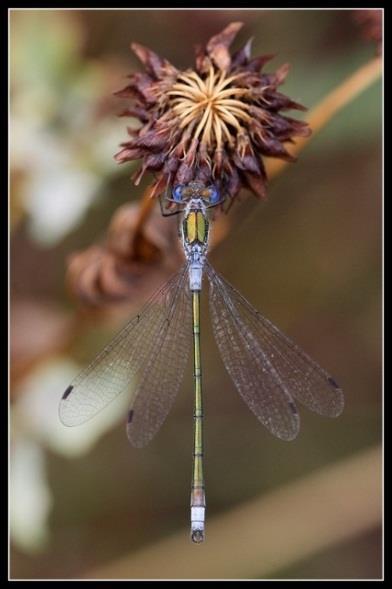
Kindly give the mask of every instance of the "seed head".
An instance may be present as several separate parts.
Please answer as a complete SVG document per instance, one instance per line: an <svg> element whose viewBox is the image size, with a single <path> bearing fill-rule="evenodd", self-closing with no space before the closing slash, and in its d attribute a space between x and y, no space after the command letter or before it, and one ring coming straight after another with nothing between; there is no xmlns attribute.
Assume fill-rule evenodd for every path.
<svg viewBox="0 0 392 589"><path fill-rule="evenodd" d="M285 143L293 142L293 137L310 135L308 124L285 116L279 113L289 109L307 110L302 106L276 90L283 83L288 72L287 64L271 74L261 73L263 66L274 56L268 55L251 58L251 39L235 55L230 55L229 47L243 23L230 23L221 33L211 38L205 47L197 47L195 68L180 71L167 61L141 45L132 44L132 48L147 69L145 73L138 72L131 75L129 84L116 95L130 99L129 107L121 114L139 119L139 129L127 129L131 138L123 144L120 152L115 156L117 161L123 162L141 159L142 165L132 178L136 185L147 170L155 174L156 180L152 194L157 196L170 186L196 181L217 184L222 192L234 198L244 186L260 197L266 197L266 179L263 157L276 157L290 161L295 160L285 148Z"/></svg>

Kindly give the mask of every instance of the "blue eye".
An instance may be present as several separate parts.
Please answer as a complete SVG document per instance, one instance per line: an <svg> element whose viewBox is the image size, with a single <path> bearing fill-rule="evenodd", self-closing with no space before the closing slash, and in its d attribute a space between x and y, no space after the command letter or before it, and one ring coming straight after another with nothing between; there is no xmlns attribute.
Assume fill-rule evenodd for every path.
<svg viewBox="0 0 392 589"><path fill-rule="evenodd" d="M182 192L183 188L183 186L182 185L178 185L173 189L172 194L173 200L179 203L181 203L183 198Z"/></svg>
<svg viewBox="0 0 392 589"><path fill-rule="evenodd" d="M214 205L218 203L220 199L220 194L218 190L215 186L213 186L209 188L210 192L209 198L210 204Z"/></svg>

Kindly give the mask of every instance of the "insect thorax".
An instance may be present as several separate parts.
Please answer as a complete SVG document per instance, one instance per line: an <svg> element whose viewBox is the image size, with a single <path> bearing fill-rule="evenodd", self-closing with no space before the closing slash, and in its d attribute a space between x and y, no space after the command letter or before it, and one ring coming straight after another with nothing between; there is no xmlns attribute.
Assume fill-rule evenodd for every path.
<svg viewBox="0 0 392 589"><path fill-rule="evenodd" d="M190 286L191 290L201 290L201 283L202 271L208 246L209 223L207 217L205 204L199 199L191 199L187 205L182 223L182 243L184 248L184 252L190 265Z"/></svg>

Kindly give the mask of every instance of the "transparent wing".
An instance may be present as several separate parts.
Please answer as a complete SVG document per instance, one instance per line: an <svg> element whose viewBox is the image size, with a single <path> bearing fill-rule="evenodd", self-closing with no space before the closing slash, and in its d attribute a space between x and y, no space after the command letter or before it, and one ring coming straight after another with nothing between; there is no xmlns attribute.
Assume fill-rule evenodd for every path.
<svg viewBox="0 0 392 589"><path fill-rule="evenodd" d="M128 415L127 434L130 441L136 447L145 446L156 433L162 424L171 408L176 396L183 377L190 348L192 330L191 325L191 300L187 272L178 286L178 293L167 317L149 351L148 358L140 375L138 388L135 394L135 401Z"/></svg>
<svg viewBox="0 0 392 589"><path fill-rule="evenodd" d="M156 367L151 361L156 359L162 341L166 338L168 333L173 337L173 320L177 327L179 311L185 314L183 298L187 280L187 267L185 266L154 294L139 314L132 319L114 338L95 359L91 364L78 375L64 393L59 406L59 417L63 424L69 426L79 425L89 420L102 410L120 394L126 391L130 396L130 406L133 407L140 388L140 380L148 365L153 373ZM179 372L174 382L174 367L172 367L172 384L178 387ZM183 369L181 358L178 367L180 373ZM180 311L175 307L180 301Z"/></svg>
<svg viewBox="0 0 392 589"><path fill-rule="evenodd" d="M248 301L226 281L208 264L207 273L210 284L210 307L215 337L225 365L238 390L249 407L272 434L282 439L291 440L297 435L299 428L299 418L294 399L298 400L313 411L325 416L336 417L342 412L344 404L343 393L335 381L312 359L250 305Z"/></svg>

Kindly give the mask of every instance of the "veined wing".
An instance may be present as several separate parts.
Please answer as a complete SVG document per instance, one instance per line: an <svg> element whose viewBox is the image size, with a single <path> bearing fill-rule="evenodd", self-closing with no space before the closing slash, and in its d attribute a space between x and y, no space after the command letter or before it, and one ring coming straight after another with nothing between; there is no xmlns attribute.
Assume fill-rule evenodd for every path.
<svg viewBox="0 0 392 589"><path fill-rule="evenodd" d="M102 410L120 394L126 391L130 396L130 406L133 407L140 388L138 384L151 360L153 354L157 355L159 348L158 342L169 333L173 333L172 323L177 320L176 304L182 299L187 282L187 269L186 265L152 296L140 313L133 318L114 338L93 361L93 362L78 375L64 393L59 406L59 417L63 424L69 426L79 425L89 420ZM181 359L178 366L182 370Z"/></svg>
<svg viewBox="0 0 392 589"><path fill-rule="evenodd" d="M285 440L291 440L297 435L299 428L299 417L294 399L298 400L313 411L325 416L336 417L342 412L344 404L343 393L335 381L315 362L276 327L251 306L249 302L225 280L208 263L207 272L210 284L210 307L215 337L225 365L238 390L249 407L263 424L276 436Z"/></svg>
<svg viewBox="0 0 392 589"><path fill-rule="evenodd" d="M175 399L183 377L190 348L191 338L191 300L189 286L188 273L186 271L177 287L177 292L170 309L159 332L154 338L153 346L149 349L148 360L144 365L140 375L138 387L135 393L135 400L129 412L127 428L127 434L130 441L135 447L143 447L152 439L164 421Z"/></svg>

